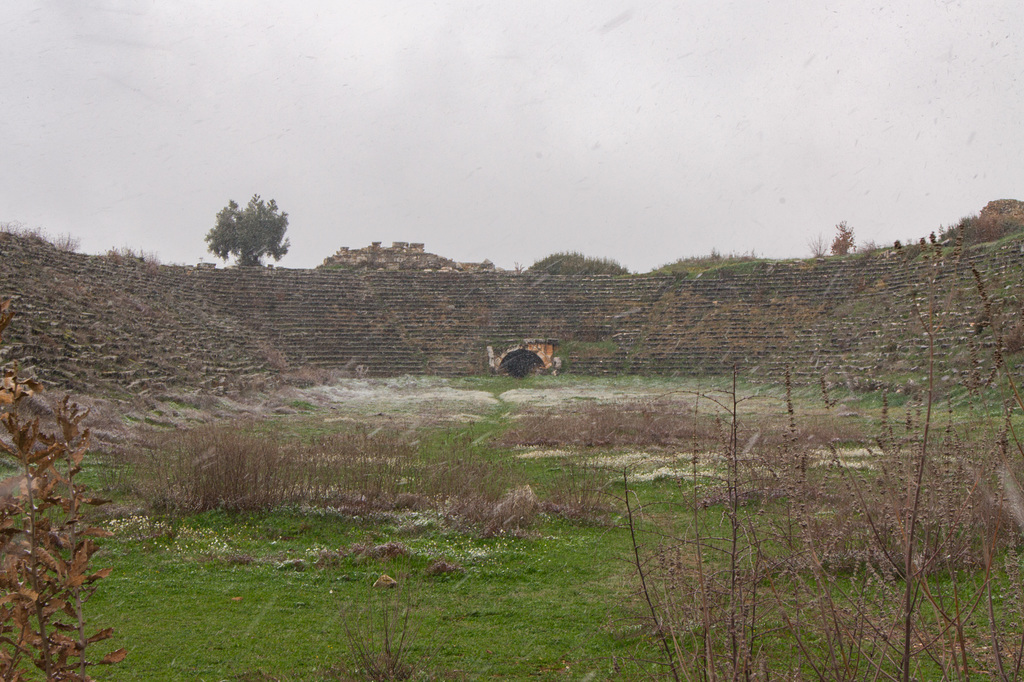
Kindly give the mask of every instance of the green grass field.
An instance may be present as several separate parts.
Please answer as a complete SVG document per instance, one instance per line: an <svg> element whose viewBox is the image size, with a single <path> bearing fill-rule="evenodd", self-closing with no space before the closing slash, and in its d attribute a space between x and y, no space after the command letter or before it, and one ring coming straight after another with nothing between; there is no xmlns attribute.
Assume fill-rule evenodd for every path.
<svg viewBox="0 0 1024 682"><path fill-rule="evenodd" d="M410 605L410 661L441 677L503 676L510 678L550 677L567 670L604 678L612 671L612 656L631 657L642 644L628 617L627 539L620 529L580 526L548 519L537 524L535 538L479 538L467 533L439 531L429 517L404 526L398 518L354 519L325 514L282 511L256 515L203 514L181 521L169 532L134 518L116 524L120 538L108 543L101 562L116 568L89 606L94 619L117 629L110 647L126 646L131 654L122 664L103 670L104 679L262 679L317 680L342 671L355 674L349 651L349 632L372 642L383 637L379 608L392 602ZM380 559L334 555L334 562L320 558L354 543L377 545L396 540L409 548L410 555ZM460 565L463 571L428 576L428 565L438 557ZM383 572L399 580L400 588L392 590L371 587Z"/></svg>
<svg viewBox="0 0 1024 682"><path fill-rule="evenodd" d="M487 677L526 678L587 677L602 679L655 653L638 620L631 586L630 541L614 497L621 497L620 473L612 469L589 475L601 512L575 519L544 512L513 532L482 533L480 527L453 521L443 510L372 510L364 515L299 505L258 512L148 513L127 485L109 487L118 466L105 461L94 466L92 482L114 494L116 504L139 509L134 515L111 518L104 524L115 533L94 561L115 569L89 604L91 621L116 628L106 648L128 647L128 659L102 671L104 679L360 679L351 649L354 639L375 643L385 635L379 618L387 605L409 611L409 661L427 676L456 679ZM543 497L557 487L565 465L561 459L523 459L515 449L492 444L511 423L515 408L502 402L463 426L416 425L414 439L427 458L442 457L448 448L459 447L495 467L504 466L508 480L531 485ZM351 421L334 422L335 411L304 404L302 414L248 424L257 434L311 440L353 427ZM594 384L579 380L472 378L453 382L456 386L498 395L511 389L544 390ZM399 542L408 554L379 558L350 552L351 548L381 546ZM383 573L398 579L398 590L372 587ZM432 574L430 568L437 559L450 563L455 570Z"/></svg>
<svg viewBox="0 0 1024 682"><path fill-rule="evenodd" d="M1021 534L1006 477L991 454L1001 446L1007 472L1021 469L1013 435L1022 428L1019 409L1000 417L1001 392L934 405L919 503L904 505L919 467L927 405L901 397L837 392L826 409L816 389L742 384L733 396L728 380L477 378L381 383L381 392L334 402L315 389L295 399L296 413L179 432L152 426L129 455L94 455L84 473L89 484L114 502L97 510L96 522L114 533L92 560L95 567L113 569L86 606L90 628L114 627L114 637L96 646L96 656L124 646L129 652L123 663L95 670L97 680L587 679L700 678L707 674L813 679L898 679L903 669L919 679L986 679L1019 664L1024 605L1017 555ZM920 519L913 547L912 617L906 630L901 535L914 508ZM236 466L199 481L212 458ZM387 650L392 668L374 671L371 655ZM241 492L227 492L228 479L248 481ZM395 588L374 587L383 574L398 581ZM905 632L910 632L909 659L901 661ZM184 493L190 487L203 487L204 497Z"/></svg>

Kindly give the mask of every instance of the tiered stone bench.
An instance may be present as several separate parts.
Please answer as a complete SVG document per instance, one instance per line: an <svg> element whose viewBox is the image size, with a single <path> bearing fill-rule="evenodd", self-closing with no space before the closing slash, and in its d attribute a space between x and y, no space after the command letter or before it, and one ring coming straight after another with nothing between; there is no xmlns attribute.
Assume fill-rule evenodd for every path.
<svg viewBox="0 0 1024 682"><path fill-rule="evenodd" d="M703 374L729 372L734 366L750 376L780 377L787 369L797 381L815 381L824 373L866 375L880 371L913 374L921 369L927 345L919 320L932 292L945 292L937 305L943 315L935 334L936 347L961 371L970 371L975 355L993 344L991 332L975 333L981 308L971 267L979 268L994 297L1005 301L1003 317L1021 314L1024 246L1018 241L1000 248L968 251L957 269L950 262L937 269L925 258L906 259L891 251L842 259L764 262L688 280L665 275L580 277L487 272L443 272L308 270L257 268L208 269L153 265L136 259L88 256L63 252L38 239L0 233L0 296L13 299L19 315L8 331L0 360L15 358L47 380L78 390L153 391L169 385L200 385L211 389L256 385L267 373L310 365L372 376L407 374L460 375L487 371L485 348L532 337L559 338L566 346L570 371L581 373Z"/></svg>

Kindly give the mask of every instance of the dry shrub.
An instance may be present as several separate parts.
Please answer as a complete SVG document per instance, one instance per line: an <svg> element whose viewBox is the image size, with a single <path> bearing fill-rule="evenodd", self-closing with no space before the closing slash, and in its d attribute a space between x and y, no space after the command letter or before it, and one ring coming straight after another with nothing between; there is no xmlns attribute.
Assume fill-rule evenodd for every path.
<svg viewBox="0 0 1024 682"><path fill-rule="evenodd" d="M397 510L407 510L422 511L430 508L430 498L422 494L404 492L400 492L396 496L392 507Z"/></svg>
<svg viewBox="0 0 1024 682"><path fill-rule="evenodd" d="M323 436L307 446L291 445L294 456L300 458L306 471L306 502L354 509L391 508L404 491L402 481L412 479L419 458L417 448L401 435L390 431L373 431L360 430Z"/></svg>
<svg viewBox="0 0 1024 682"><path fill-rule="evenodd" d="M68 233L64 233L54 236L49 235L46 231L38 227L31 228L17 221L0 222L0 233L6 233L16 235L21 237L35 239L46 242L58 250L68 253L76 253L80 246L80 239Z"/></svg>
<svg viewBox="0 0 1024 682"><path fill-rule="evenodd" d="M404 470L403 462L413 458L415 448L394 434L359 432L338 434L307 444L286 440L275 434L256 434L253 424L241 423L209 425L156 437L144 454L128 458L125 464L137 493L155 507L190 512L213 509L258 510L297 504L335 504L355 510L387 506L387 500L395 496Z"/></svg>
<svg viewBox="0 0 1024 682"><path fill-rule="evenodd" d="M126 246L118 248L111 247L104 256L118 266L128 262L135 262L145 265L148 273L153 274L158 271L159 266L161 263L159 256L154 252L147 252L140 249L136 249Z"/></svg>
<svg viewBox="0 0 1024 682"><path fill-rule="evenodd" d="M259 351L263 356L271 369L277 371L283 371L289 369L289 363L286 355L281 350L266 343L260 343L258 347Z"/></svg>
<svg viewBox="0 0 1024 682"><path fill-rule="evenodd" d="M252 555L241 552L232 552L224 556L218 558L219 561L228 565L243 566L254 564L256 560Z"/></svg>
<svg viewBox="0 0 1024 682"><path fill-rule="evenodd" d="M303 365L297 368L282 373L281 378L285 383L301 388L306 388L316 386L329 385L335 383L341 374L336 370L308 365ZM287 360L285 360L282 369L287 368ZM268 357L268 363L272 358Z"/></svg>
<svg viewBox="0 0 1024 682"><path fill-rule="evenodd" d="M660 527L637 533L637 570L649 590L638 589L652 636L672 646L665 666L691 678L703 672L742 678L771 669L779 678L802 679L809 673L789 661L763 659L775 646L799 646L815 667L817 679L861 679L849 674L876 652L885 651L903 596L906 491L914 476L915 447L911 439L875 450L874 468L861 470L837 466L812 466L815 453L808 448L768 449L756 442L748 451L741 447L748 439L742 429L726 485L711 511L695 499L679 510L678 520L688 520L685 535ZM916 553L921 557L915 580L942 583L966 570L982 567L993 548L985 546L986 530L1001 524L983 510L991 496L978 488L976 462L966 458L954 462L955 442L950 442L927 469L918 510ZM860 642L843 658L830 656L839 641ZM769 645L748 635L775 631L782 638ZM930 626L926 618L914 623L924 640ZM730 526L737 542L728 549ZM891 660L879 663L888 673ZM843 590L835 590L836 580L842 580Z"/></svg>
<svg viewBox="0 0 1024 682"><path fill-rule="evenodd" d="M552 486L552 490L547 500L543 503L543 511L573 519L593 521L605 521L612 508L605 490L609 482L607 470L588 463L582 463L566 458L561 465L561 472Z"/></svg>
<svg viewBox="0 0 1024 682"><path fill-rule="evenodd" d="M24 224L19 221L2 221L0 224L0 233L22 236L26 236L28 233L28 229Z"/></svg>
<svg viewBox="0 0 1024 682"><path fill-rule="evenodd" d="M806 244L813 257L818 258L822 258L828 255L828 243L824 235L818 233L817 235L808 239Z"/></svg>
<svg viewBox="0 0 1024 682"><path fill-rule="evenodd" d="M55 428L41 428L39 418L23 416L34 411L20 406L44 389L38 382L18 376L16 366L0 370L0 461L18 472L0 481L0 677L5 680L41 679L89 681L88 646L112 637L112 628L88 632L84 607L102 579L110 574L111 568L96 570L89 565L98 548L94 538L111 536L111 532L84 524L82 514L90 507L106 502L91 496L79 477L90 442L90 430L83 424L89 413L65 397L51 414ZM12 319L9 301L0 301L0 334ZM123 660L127 651L120 649L107 654L99 663L112 664Z"/></svg>
<svg viewBox="0 0 1024 682"><path fill-rule="evenodd" d="M341 432L303 444L271 434L256 434L251 424L239 423L203 427L166 436L151 445L143 456L136 455L127 466L134 490L156 508L190 512L221 508L231 510L263 510L288 505L322 505L353 514L400 509L437 509L455 522L480 527L490 533L521 529L533 521L538 503L531 489L523 487L522 475L509 464L489 462L480 458L467 438L453 439L443 447L425 454L404 435L384 430Z"/></svg>
<svg viewBox="0 0 1024 682"><path fill-rule="evenodd" d="M339 550L333 550L323 549L318 552L316 560L313 562L315 567L320 569L337 568L344 564L347 554L346 550L343 548Z"/></svg>
<svg viewBox="0 0 1024 682"><path fill-rule="evenodd" d="M847 225L845 220L836 225L836 233L831 245L831 254L840 256L847 255L855 249L855 241L853 229Z"/></svg>
<svg viewBox="0 0 1024 682"><path fill-rule="evenodd" d="M857 248L857 252L862 254L871 255L881 251L885 248L873 240L869 240L861 243Z"/></svg>
<svg viewBox="0 0 1024 682"><path fill-rule="evenodd" d="M956 224L943 228L941 234L942 238L952 240L960 233L962 233L965 244L976 244L995 241L1009 235L1020 231L1024 228L1019 221L1010 216L990 213L986 214L965 216Z"/></svg>
<svg viewBox="0 0 1024 682"><path fill-rule="evenodd" d="M417 492L434 500L453 499L473 499L478 498L490 501L497 501L511 488L523 484L522 476L507 463L485 461L456 451L441 459L425 462L416 483Z"/></svg>
<svg viewBox="0 0 1024 682"><path fill-rule="evenodd" d="M503 435L500 442L504 445L610 447L671 444L690 441L713 425L713 419L703 419L696 425L686 409L669 403L648 401L622 405L589 405L578 409L558 412L538 411L526 413Z"/></svg>
<svg viewBox="0 0 1024 682"><path fill-rule="evenodd" d="M1022 584L1014 553L1024 529L1024 467L1010 417L1024 406L1017 392L996 442L981 443L972 427L957 423L950 407L945 425L936 416L936 404L905 404L903 415L891 415L885 401L875 437L860 441L860 456L834 449L822 462L820 447L800 442L797 416L791 411L782 439L761 439L733 412L725 417L727 429L717 451L725 454L724 471L700 474L695 463L693 485L672 521L654 526L652 514L639 514L637 491L627 489L625 497L641 616L662 651L662 665L677 679L866 679L908 679L912 670L928 670L921 679L972 679L996 666L1019 670L1024 663L1018 623L1009 623L993 604L995 574L1004 568L1016 587ZM800 651L798 658L771 655L780 650ZM709 483L715 486L712 500L700 501ZM978 638L991 637L991 646L978 647ZM978 655L979 647L996 653Z"/></svg>
<svg viewBox="0 0 1024 682"><path fill-rule="evenodd" d="M302 501L303 495L304 472L295 458L289 456L277 442L251 434L247 425L205 426L189 431L172 434L156 444L154 452L136 462L136 484L141 495L157 508L193 512L220 508L237 511L266 509Z"/></svg>
<svg viewBox="0 0 1024 682"><path fill-rule="evenodd" d="M105 257L116 265L122 265L127 257L123 252L127 247L120 250L112 247L106 252Z"/></svg>
<svg viewBox="0 0 1024 682"><path fill-rule="evenodd" d="M371 589L360 605L348 608L342 614L350 658L361 678L377 681L407 680L424 672L424 661L412 654L411 648L418 632L414 616L417 606L406 587L408 581L402 579L395 590Z"/></svg>
<svg viewBox="0 0 1024 682"><path fill-rule="evenodd" d="M420 472L417 483L418 491L433 500L435 508L441 511L452 521L482 528L485 535L493 535L504 531L519 532L534 520L536 509L529 501L537 499L525 484L522 474L506 462L488 462L456 451L426 465Z"/></svg>
<svg viewBox="0 0 1024 682"><path fill-rule="evenodd" d="M425 570L425 574L429 576L456 574L460 574L465 573L465 568L456 562L451 562L444 559L433 559Z"/></svg>
<svg viewBox="0 0 1024 682"><path fill-rule="evenodd" d="M969 243L980 243L984 242L995 241L1003 237L1006 232L1003 219L994 215L982 215L973 221L968 232L967 239Z"/></svg>
<svg viewBox="0 0 1024 682"><path fill-rule="evenodd" d="M411 553L407 546L402 543L394 541L390 541L373 547L368 554L371 558L388 560L400 556L409 556Z"/></svg>
<svg viewBox="0 0 1024 682"><path fill-rule="evenodd" d="M1024 322L1018 321L1004 331L1003 336L1004 349L1007 354L1015 354L1024 350Z"/></svg>
<svg viewBox="0 0 1024 682"><path fill-rule="evenodd" d="M799 463L778 475L800 481L788 486L787 495L800 502L800 508L793 510L802 529L800 539L789 537L790 546L807 545L814 553L796 552L784 559L795 571L813 569L812 556L824 569L836 574L849 572L868 564L876 571L901 573L904 569L891 560L903 556L904 528L899 522L906 490L913 487L914 443L908 441L874 450L870 468L858 469L836 463L811 468L801 479ZM921 569L923 575L939 574L950 570L973 569L983 565L986 548L983 535L975 532L1001 513L993 503L994 497L978 480L982 464L953 443L933 461L926 462L924 475L929 484L922 489L917 512L917 525L922 537L922 553L938 557Z"/></svg>
<svg viewBox="0 0 1024 682"><path fill-rule="evenodd" d="M486 520L486 513L482 511L501 500L509 490L525 485L522 473L508 462L492 462L482 454L469 435L447 436L443 441L429 445L420 454L420 464L417 469L414 489L406 491L424 496L432 501L435 508L443 510L450 516L458 516L473 523L478 523Z"/></svg>
<svg viewBox="0 0 1024 682"><path fill-rule="evenodd" d="M348 555L356 557L363 557L376 560L389 560L401 556L410 556L411 552L407 546L400 542L390 541L385 543L377 545L369 545L361 543L355 543L350 546L347 551Z"/></svg>
<svg viewBox="0 0 1024 682"><path fill-rule="evenodd" d="M448 497L441 502L438 509L443 512L449 521L460 525L480 527L485 536L491 536L505 532L519 532L533 521L535 510L524 500L519 501L520 507L508 499L508 495L513 495L514 491L505 496L497 499L487 495L471 493Z"/></svg>
<svg viewBox="0 0 1024 682"><path fill-rule="evenodd" d="M532 524L539 509L539 500L529 485L525 485L508 492L503 498L491 507L487 513L484 530L486 535L493 535L518 532L526 528Z"/></svg>
<svg viewBox="0 0 1024 682"><path fill-rule="evenodd" d="M76 253L80 247L81 243L79 238L73 236L69 233L63 233L58 235L51 240L52 245L59 250L68 253Z"/></svg>
<svg viewBox="0 0 1024 682"><path fill-rule="evenodd" d="M152 444L146 456L135 458L133 475L138 492L155 507L190 512L221 508L231 510L260 510L295 504L324 504L351 509L355 514L367 509L386 508L399 495L401 483L416 460L416 449L396 433L363 431L335 434L307 444L286 440L277 435L255 433L253 424L235 423L226 425L211 425L169 435Z"/></svg>
<svg viewBox="0 0 1024 682"><path fill-rule="evenodd" d="M720 415L703 413L694 415L692 406L670 401L639 401L612 405L589 405L570 411L535 411L524 414L500 439L501 444L510 446L579 447L637 447L693 445L706 450L714 449L722 440L724 425ZM823 444L836 440L852 440L860 437L861 432L854 423L833 414L814 416L802 422L797 437L804 441ZM784 428L780 427L777 415L765 413L746 418L745 422L751 431L758 431L761 444L777 446L789 437Z"/></svg>

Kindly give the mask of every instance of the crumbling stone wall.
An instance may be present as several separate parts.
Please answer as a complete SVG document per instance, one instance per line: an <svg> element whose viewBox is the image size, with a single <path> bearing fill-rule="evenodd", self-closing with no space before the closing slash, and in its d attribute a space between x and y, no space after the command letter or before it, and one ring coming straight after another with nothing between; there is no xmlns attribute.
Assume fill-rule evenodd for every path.
<svg viewBox="0 0 1024 682"><path fill-rule="evenodd" d="M343 268L367 270L385 270L478 271L494 270L493 264L486 260L481 263L460 263L425 251L424 243L393 242L391 247L383 247L380 242L373 242L370 246L360 249L352 249L342 246L336 254L325 259L320 268Z"/></svg>
<svg viewBox="0 0 1024 682"><path fill-rule="evenodd" d="M1019 224L1024 225L1024 202L1018 200L1008 199L990 201L983 209L978 216L982 219L989 219L993 218L1002 221L1011 221Z"/></svg>

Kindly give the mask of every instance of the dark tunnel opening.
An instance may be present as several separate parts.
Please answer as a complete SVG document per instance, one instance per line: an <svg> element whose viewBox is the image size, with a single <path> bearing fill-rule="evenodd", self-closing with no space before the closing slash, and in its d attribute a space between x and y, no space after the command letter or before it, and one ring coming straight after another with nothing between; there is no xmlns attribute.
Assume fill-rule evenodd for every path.
<svg viewBox="0 0 1024 682"><path fill-rule="evenodd" d="M537 367L542 367L544 363L537 353L524 349L516 349L506 354L500 363L499 370L512 376L518 378L523 378L529 374Z"/></svg>

